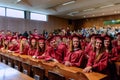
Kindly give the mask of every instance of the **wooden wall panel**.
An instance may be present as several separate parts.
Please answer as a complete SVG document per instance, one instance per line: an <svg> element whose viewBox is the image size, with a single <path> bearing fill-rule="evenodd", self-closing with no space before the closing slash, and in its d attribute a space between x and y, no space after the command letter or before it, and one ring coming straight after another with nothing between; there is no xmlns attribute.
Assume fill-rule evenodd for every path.
<svg viewBox="0 0 120 80"><path fill-rule="evenodd" d="M46 22L42 21L28 20L15 18L5 17L0 16L0 30L10 30L14 32L18 31L16 32L22 32L23 33L25 31L33 31L34 28L35 30L35 28L39 30L39 33L42 33L43 30L45 30L49 32L53 31L55 29L62 28L66 28L68 25L68 20L66 19L56 17L52 16L48 16L48 21Z"/></svg>
<svg viewBox="0 0 120 80"><path fill-rule="evenodd" d="M75 26L78 28L85 27L93 27L94 25L98 27L105 26L107 25L104 25L104 21L109 20L115 20L120 19L120 14L118 15L117 15L103 16L94 18L90 18L86 19L76 20L76 24L79 26ZM110 25L113 27L120 27L120 24L116 24L114 25Z"/></svg>

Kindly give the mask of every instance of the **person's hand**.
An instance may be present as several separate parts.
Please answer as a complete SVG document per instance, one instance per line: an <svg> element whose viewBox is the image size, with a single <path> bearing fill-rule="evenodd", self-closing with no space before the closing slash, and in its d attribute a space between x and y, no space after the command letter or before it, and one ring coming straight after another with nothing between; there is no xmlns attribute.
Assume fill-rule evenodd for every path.
<svg viewBox="0 0 120 80"><path fill-rule="evenodd" d="M87 67L82 71L87 73L89 72L92 72L92 68L93 67L89 66Z"/></svg>
<svg viewBox="0 0 120 80"><path fill-rule="evenodd" d="M33 56L31 57L35 59L36 57L37 56Z"/></svg>
<svg viewBox="0 0 120 80"><path fill-rule="evenodd" d="M59 63L59 61L55 59L53 59L54 62Z"/></svg>
<svg viewBox="0 0 120 80"><path fill-rule="evenodd" d="M66 61L65 64L65 66L72 66L72 64L68 61Z"/></svg>

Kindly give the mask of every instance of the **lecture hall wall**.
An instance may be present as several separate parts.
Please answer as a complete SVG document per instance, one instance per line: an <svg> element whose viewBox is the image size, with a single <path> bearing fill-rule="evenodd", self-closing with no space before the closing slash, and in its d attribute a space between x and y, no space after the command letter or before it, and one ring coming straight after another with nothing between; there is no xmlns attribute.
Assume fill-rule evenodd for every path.
<svg viewBox="0 0 120 80"><path fill-rule="evenodd" d="M76 20L76 26L74 26L78 28L85 27L93 27L93 25L97 26L97 28L101 27L102 26L106 26L108 25L104 25L104 21L111 20L118 20L119 19L120 21L120 14L118 15L117 15L103 16L94 18L90 18L78 20ZM115 24L117 25L109 25L112 27L120 27L120 24Z"/></svg>
<svg viewBox="0 0 120 80"><path fill-rule="evenodd" d="M55 29L62 28L66 28L68 25L68 20L66 19L56 17L52 16L48 16L48 21L47 22L41 21L28 20L15 18L6 17L0 16L0 30L10 30L14 32L18 31L16 32L22 32L23 33L25 31L33 31L33 29L38 29L39 33L42 33L43 30L45 30L49 32L53 31Z"/></svg>

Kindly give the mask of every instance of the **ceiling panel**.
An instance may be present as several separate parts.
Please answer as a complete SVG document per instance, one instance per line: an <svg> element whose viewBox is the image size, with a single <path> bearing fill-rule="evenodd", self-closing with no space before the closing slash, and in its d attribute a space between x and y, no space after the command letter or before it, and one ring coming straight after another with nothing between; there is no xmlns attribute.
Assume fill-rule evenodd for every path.
<svg viewBox="0 0 120 80"><path fill-rule="evenodd" d="M13 8L17 9L26 10L30 11L44 14L57 16L70 19L78 19L90 17L103 16L108 15L119 14L120 10L120 4L113 6L100 9L102 8L99 7L104 6L105 6L117 3L120 3L120 0L76 0L76 2L72 4L64 5L65 6L61 5L66 2L70 1L72 0L24 0L18 3L16 2L19 0L0 0L0 6ZM95 10L88 11L84 11L82 10L90 9L92 8L95 8ZM71 13L73 15L67 15ZM116 14L115 12L116 10ZM24 1L26 2L23 2ZM29 5L30 4L32 5ZM75 13L76 12L78 13Z"/></svg>

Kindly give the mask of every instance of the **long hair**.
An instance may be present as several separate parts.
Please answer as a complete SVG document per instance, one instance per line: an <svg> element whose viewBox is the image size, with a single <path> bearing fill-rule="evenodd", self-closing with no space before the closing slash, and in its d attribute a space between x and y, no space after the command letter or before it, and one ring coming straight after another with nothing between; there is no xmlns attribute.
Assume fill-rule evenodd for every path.
<svg viewBox="0 0 120 80"><path fill-rule="evenodd" d="M8 50L9 44L9 40L7 45L5 44L5 40L2 40L2 42L3 48Z"/></svg>
<svg viewBox="0 0 120 80"><path fill-rule="evenodd" d="M113 49L112 44L112 40L110 40L110 45L109 43L108 49L109 53L112 53L112 47ZM104 47L104 52L106 49L104 45Z"/></svg>
<svg viewBox="0 0 120 80"><path fill-rule="evenodd" d="M103 39L99 39L102 41L101 49L100 47L99 54L100 54L104 52L104 40ZM95 40L95 45L93 49L95 49L92 51L96 52L96 42Z"/></svg>
<svg viewBox="0 0 120 80"><path fill-rule="evenodd" d="M35 40L35 45L33 46L31 42L32 42L33 39L31 39L30 42L30 48L33 49L38 49L38 43L36 39Z"/></svg>
<svg viewBox="0 0 120 80"><path fill-rule="evenodd" d="M73 52L74 51L73 40L70 40L70 52ZM80 39L78 37L79 43L78 48L82 49L81 48Z"/></svg>
<svg viewBox="0 0 120 80"><path fill-rule="evenodd" d="M39 44L38 44L38 50L39 50L39 52L45 52L45 49L46 49L46 45L44 41L44 46L43 49L39 46ZM39 43L39 42L38 42Z"/></svg>

